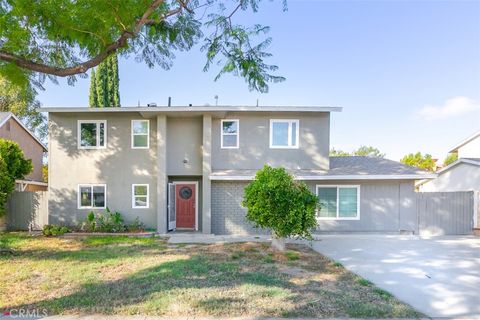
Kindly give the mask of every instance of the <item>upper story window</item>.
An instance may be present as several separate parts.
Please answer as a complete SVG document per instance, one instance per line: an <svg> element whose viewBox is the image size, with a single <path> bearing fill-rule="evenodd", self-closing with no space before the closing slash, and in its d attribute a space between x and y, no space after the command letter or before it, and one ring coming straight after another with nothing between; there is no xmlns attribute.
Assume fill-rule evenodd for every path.
<svg viewBox="0 0 480 320"><path fill-rule="evenodd" d="M106 148L106 131L107 129L106 120L78 120L78 149L101 149Z"/></svg>
<svg viewBox="0 0 480 320"><path fill-rule="evenodd" d="M299 148L299 120L277 119L270 119L270 148Z"/></svg>
<svg viewBox="0 0 480 320"><path fill-rule="evenodd" d="M81 209L102 208L106 208L106 184L83 184L78 186L78 208Z"/></svg>
<svg viewBox="0 0 480 320"><path fill-rule="evenodd" d="M239 147L239 120L235 119L227 119L225 120L221 120L221 148L227 148L231 149Z"/></svg>
<svg viewBox="0 0 480 320"><path fill-rule="evenodd" d="M360 203L359 199L360 190L360 186L356 185L352 186L346 185L337 186L327 185L317 185L317 195L318 195L321 207L318 214L320 219L337 220L358 220L360 217Z"/></svg>
<svg viewBox="0 0 480 320"><path fill-rule="evenodd" d="M135 149L148 149L149 147L149 120L132 120L131 129L132 138L131 139L132 148Z"/></svg>

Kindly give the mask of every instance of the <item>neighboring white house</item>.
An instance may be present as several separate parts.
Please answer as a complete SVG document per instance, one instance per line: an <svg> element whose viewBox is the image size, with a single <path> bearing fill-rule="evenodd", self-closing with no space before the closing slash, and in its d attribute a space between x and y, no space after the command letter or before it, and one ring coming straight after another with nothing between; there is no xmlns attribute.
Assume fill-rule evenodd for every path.
<svg viewBox="0 0 480 320"><path fill-rule="evenodd" d="M424 180L417 184L420 191L425 192L450 191L468 191L472 190L476 191L480 190L480 130L452 148L449 153L458 153L458 160L437 172L437 178L430 180Z"/></svg>

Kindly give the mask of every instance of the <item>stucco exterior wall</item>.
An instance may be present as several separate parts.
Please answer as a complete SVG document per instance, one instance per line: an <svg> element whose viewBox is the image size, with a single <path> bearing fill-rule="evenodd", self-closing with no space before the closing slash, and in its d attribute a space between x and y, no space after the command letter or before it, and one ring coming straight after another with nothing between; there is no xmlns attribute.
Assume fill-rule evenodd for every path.
<svg viewBox="0 0 480 320"><path fill-rule="evenodd" d="M232 112L227 114L222 118L213 118L212 123L212 169L260 169L266 164L276 167L280 166L290 169L302 169L329 170L329 140L330 130L329 113L306 114L302 113L291 114L281 113L261 113L249 114ZM299 119L299 149L270 149L269 145L270 119ZM238 119L240 136L239 149L221 149L221 119Z"/></svg>
<svg viewBox="0 0 480 320"><path fill-rule="evenodd" d="M0 138L14 141L18 143L20 147L23 151L26 159L31 159L33 166L33 170L27 177L26 175L26 179L36 181L43 182L43 177L42 168L43 164L42 160L44 151L42 146L34 139L31 136L22 126L17 123L14 119L10 118L7 123L0 127Z"/></svg>
<svg viewBox="0 0 480 320"><path fill-rule="evenodd" d="M318 232L398 232L402 230L417 231L415 197L413 181L333 181L329 182L321 181L310 181L306 183L314 193L317 184L348 185L360 185L360 220L319 220ZM245 218L246 211L241 205L244 189L248 182L228 182L212 181L212 234L257 234L268 233L264 230L254 229Z"/></svg>
<svg viewBox="0 0 480 320"><path fill-rule="evenodd" d="M466 144L458 149L458 157L461 158L480 158L480 136L479 136L474 139L470 141Z"/></svg>
<svg viewBox="0 0 480 320"><path fill-rule="evenodd" d="M450 169L439 174L437 178L429 181L421 185L419 189L423 192L452 191L461 191L480 190L480 166L465 163L461 163L450 168Z"/></svg>
<svg viewBox="0 0 480 320"><path fill-rule="evenodd" d="M66 113L50 113L49 118L49 161L50 165L49 182L50 197L49 202L49 223L75 225L84 220L90 209L77 209L78 184L107 184L107 206L112 210L119 210L127 221L131 221L137 217L150 228L157 228L157 192L157 160L156 118L150 119L150 149L131 149L131 119L143 119L139 113L131 113L86 113L81 115ZM93 119L107 121L107 148L96 150L78 150L77 145L77 123L78 119L85 120ZM132 209L132 184L142 184L150 184L149 209Z"/></svg>
<svg viewBox="0 0 480 320"><path fill-rule="evenodd" d="M202 175L202 123L203 119L200 116L195 118L167 118L167 175ZM185 159L187 162L183 163Z"/></svg>

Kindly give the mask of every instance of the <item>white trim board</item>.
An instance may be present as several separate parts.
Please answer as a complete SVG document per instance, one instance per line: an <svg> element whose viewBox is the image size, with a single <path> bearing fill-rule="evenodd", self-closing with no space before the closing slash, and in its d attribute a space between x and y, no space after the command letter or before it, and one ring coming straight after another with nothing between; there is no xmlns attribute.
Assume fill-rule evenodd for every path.
<svg viewBox="0 0 480 320"><path fill-rule="evenodd" d="M478 131L466 139L462 141L453 147L449 152L449 153L453 153L458 151L459 147L460 148L471 141L479 136L480 136L480 131Z"/></svg>

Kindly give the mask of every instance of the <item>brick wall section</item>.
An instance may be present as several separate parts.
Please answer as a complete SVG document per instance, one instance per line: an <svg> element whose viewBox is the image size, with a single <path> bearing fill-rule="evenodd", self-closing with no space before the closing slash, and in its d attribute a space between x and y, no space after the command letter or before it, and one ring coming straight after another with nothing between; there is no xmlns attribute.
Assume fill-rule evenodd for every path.
<svg viewBox="0 0 480 320"><path fill-rule="evenodd" d="M248 183L246 182L224 182L212 181L212 191L211 195L212 211L211 221L212 225L212 233L219 235L227 235L234 234L238 235L247 234L269 234L269 232L265 230L253 228L250 222L245 219L246 211L241 205L243 197L244 189Z"/></svg>

